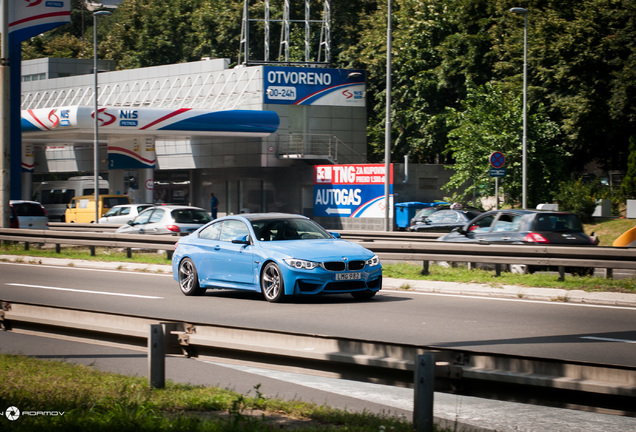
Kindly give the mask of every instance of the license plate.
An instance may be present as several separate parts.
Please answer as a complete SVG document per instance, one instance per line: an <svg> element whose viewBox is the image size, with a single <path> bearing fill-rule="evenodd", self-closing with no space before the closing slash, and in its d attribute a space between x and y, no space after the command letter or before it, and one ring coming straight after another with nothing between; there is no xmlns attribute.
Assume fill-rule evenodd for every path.
<svg viewBox="0 0 636 432"><path fill-rule="evenodd" d="M361 279L362 274L360 272L357 272L353 273L337 273L335 276L335 280L340 281L352 280L356 280Z"/></svg>

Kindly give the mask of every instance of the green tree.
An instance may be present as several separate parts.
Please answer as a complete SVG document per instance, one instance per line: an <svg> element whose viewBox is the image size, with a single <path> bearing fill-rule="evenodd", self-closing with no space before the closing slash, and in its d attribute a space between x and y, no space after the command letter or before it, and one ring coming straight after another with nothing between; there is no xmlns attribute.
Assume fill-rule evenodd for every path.
<svg viewBox="0 0 636 432"><path fill-rule="evenodd" d="M482 86L469 86L467 98L462 104L460 109L450 109L448 117L449 131L449 140L448 151L452 153L455 173L444 189L449 192L460 191L457 199L468 200L473 196L479 194L494 195L494 181L489 175L489 155L496 150L502 152L506 158L506 176L500 183L507 204L516 205L520 202L522 185L522 105L520 95L504 90L501 85L488 83ZM560 135L557 125L550 121L542 105L538 105L529 113L528 120L527 169L528 195L527 199L529 206L551 200L550 191L565 177L562 161L567 154L562 148L553 145Z"/></svg>

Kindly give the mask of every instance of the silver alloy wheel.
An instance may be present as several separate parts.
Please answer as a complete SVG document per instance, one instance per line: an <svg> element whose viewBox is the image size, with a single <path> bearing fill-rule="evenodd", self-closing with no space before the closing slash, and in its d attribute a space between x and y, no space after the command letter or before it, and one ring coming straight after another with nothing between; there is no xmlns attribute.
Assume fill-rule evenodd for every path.
<svg viewBox="0 0 636 432"><path fill-rule="evenodd" d="M283 280L278 266L275 263L271 262L265 265L261 275L261 290L267 301L272 302L278 302L282 300L284 293L284 289Z"/></svg>
<svg viewBox="0 0 636 432"><path fill-rule="evenodd" d="M180 262L179 267L178 276L180 288L183 293L188 296L201 295L206 290L202 290L199 285L197 272L194 263L189 258L185 258Z"/></svg>

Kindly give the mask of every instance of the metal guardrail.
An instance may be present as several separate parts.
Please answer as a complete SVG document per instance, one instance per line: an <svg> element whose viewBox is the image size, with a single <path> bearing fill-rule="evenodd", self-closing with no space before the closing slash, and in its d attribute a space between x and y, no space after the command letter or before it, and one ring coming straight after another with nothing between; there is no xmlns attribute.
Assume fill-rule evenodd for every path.
<svg viewBox="0 0 636 432"><path fill-rule="evenodd" d="M601 268L605 270L606 277L612 277L612 269L636 269L636 248L623 248L587 246L513 245L492 244L488 245L426 241L430 236L420 234L416 239L422 241L403 241L411 238L414 233L397 233L400 241L394 240L396 233L384 234L380 233L372 237L367 233L358 233L342 232L342 237L349 240L361 242L364 246L378 254L382 260L392 260L423 263L423 273L427 274L430 261L442 261L495 264L495 273L499 274L502 266L516 264L559 267L560 277L564 278L565 267ZM0 240L24 242L27 249L31 243L55 244L58 252L62 244L89 246L93 255L96 246L123 248L127 250L130 257L133 248L157 250L165 250L170 258L179 237L166 235L117 234L113 232L76 232L52 230L0 229ZM383 237L392 241L373 241ZM100 224L84 224L99 228Z"/></svg>
<svg viewBox="0 0 636 432"><path fill-rule="evenodd" d="M432 353L435 360L434 390L438 391L472 396L613 413L614 414L636 416L636 368L601 365L452 349L330 336L184 322L167 322L161 318L123 315L85 310L2 301L0 311L0 327L5 330L60 334L77 338L115 342L128 346L149 347L150 328L161 323L164 352L202 358L224 358L279 367L304 368L308 373L336 375L342 378L400 386L414 387L414 373L418 368L417 359L424 354ZM156 364L157 360L149 359L149 364Z"/></svg>
<svg viewBox="0 0 636 432"><path fill-rule="evenodd" d="M25 250L29 250L29 244L54 244L59 254L62 245L87 246L94 257L96 247L122 248L127 250L128 258L132 255L133 248L154 250L167 252L168 259L171 259L174 249L179 237L171 235L118 234L113 232L82 232L50 230L10 229L2 228L0 232L0 241L6 241L25 242ZM98 224L86 224L84 225L101 226Z"/></svg>

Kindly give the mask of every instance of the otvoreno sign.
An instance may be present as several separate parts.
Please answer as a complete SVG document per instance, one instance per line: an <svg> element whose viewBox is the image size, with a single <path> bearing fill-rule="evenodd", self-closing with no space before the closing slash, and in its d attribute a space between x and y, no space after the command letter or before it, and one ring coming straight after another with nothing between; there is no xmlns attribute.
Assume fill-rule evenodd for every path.
<svg viewBox="0 0 636 432"><path fill-rule="evenodd" d="M340 106L365 106L366 90L364 70L325 69L319 68L297 68L264 66L264 103L272 104L317 105Z"/></svg>
<svg viewBox="0 0 636 432"><path fill-rule="evenodd" d="M384 193L385 177L385 164L353 164L351 165L323 165L315 167L314 178L314 216L321 217L357 217L384 218L386 205ZM390 185L390 200L392 199L393 177L393 166L390 165L389 181Z"/></svg>

